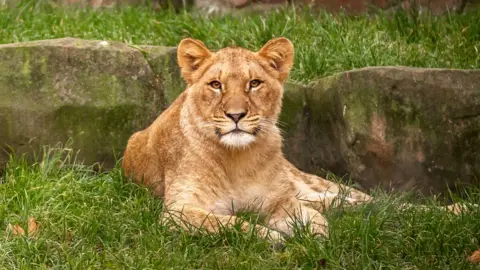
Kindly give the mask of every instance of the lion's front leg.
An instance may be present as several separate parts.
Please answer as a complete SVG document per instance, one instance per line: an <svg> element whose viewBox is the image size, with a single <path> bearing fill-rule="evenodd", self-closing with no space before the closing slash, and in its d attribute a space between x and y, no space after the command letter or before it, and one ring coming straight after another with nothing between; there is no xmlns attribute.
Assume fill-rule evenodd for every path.
<svg viewBox="0 0 480 270"><path fill-rule="evenodd" d="M328 235L328 223L325 217L320 212L294 197L280 197L270 203L267 207L266 211L270 213L270 218L268 222L269 226L290 236L294 234L293 227L298 225L303 226L308 224L310 231L314 234L326 236Z"/></svg>
<svg viewBox="0 0 480 270"><path fill-rule="evenodd" d="M187 205L180 207L175 207L168 209L164 212L163 217L166 220L174 221L174 223L179 225L183 228L189 230L192 226L195 228L202 228L210 232L217 233L225 228L229 229L239 224L241 232L248 232L252 225L245 221L241 220L236 216L216 214L207 211L201 208ZM255 225L255 230L260 237L270 240L274 242L283 241L283 238L280 233L269 229L260 225Z"/></svg>
<svg viewBox="0 0 480 270"><path fill-rule="evenodd" d="M231 192L229 186L224 186L217 184L211 184L213 180L222 183L222 179L215 179L215 175L208 171L202 171L203 168L193 167L196 174L192 174L174 175L178 177L167 178L167 186L165 199L164 203L165 207L163 218L171 221L187 230L202 228L213 233L217 233L224 229L228 229L239 226L240 230L247 233L253 225L235 216L235 210L238 206L238 202L231 197ZM255 225L254 229L259 236L276 242L282 240L281 234L259 225Z"/></svg>

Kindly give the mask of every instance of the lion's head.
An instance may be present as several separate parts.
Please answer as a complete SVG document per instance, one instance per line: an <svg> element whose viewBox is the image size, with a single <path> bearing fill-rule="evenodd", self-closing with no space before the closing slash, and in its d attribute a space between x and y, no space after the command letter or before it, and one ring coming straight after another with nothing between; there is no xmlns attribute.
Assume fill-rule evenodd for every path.
<svg viewBox="0 0 480 270"><path fill-rule="evenodd" d="M183 125L188 125L190 131L205 138L218 142L222 145L231 148L247 147L255 142L259 143L269 136L279 136L279 131L276 124L280 112L283 92L283 84L293 64L294 49L292 44L287 38L275 38L266 43L257 53L242 48L232 47L222 49L216 52L209 51L200 40L188 39L182 40L178 47L178 61L183 77L188 85L188 96L185 104L188 111L188 121Z"/></svg>

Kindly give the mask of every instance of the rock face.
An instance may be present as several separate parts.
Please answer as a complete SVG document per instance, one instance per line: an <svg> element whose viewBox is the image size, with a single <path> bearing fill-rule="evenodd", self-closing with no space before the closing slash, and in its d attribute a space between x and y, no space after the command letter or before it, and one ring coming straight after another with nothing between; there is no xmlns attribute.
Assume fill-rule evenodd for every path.
<svg viewBox="0 0 480 270"><path fill-rule="evenodd" d="M148 6L156 9L161 8L174 7L175 9L179 9L191 5L191 0L47 0L51 2L44 1L43 5L51 3L54 5L68 5L82 8L86 7L101 8L110 8L112 7L129 5L134 6ZM0 0L0 6L5 5L12 6L20 4L23 0Z"/></svg>
<svg viewBox="0 0 480 270"><path fill-rule="evenodd" d="M173 48L156 47L154 50L150 48L133 48L119 42L93 41L66 38L62 39L13 44L0 45L0 167L4 165L11 149L20 154L27 153L31 158L33 151L40 151L40 146L46 144L54 145L59 142L66 142L70 137L74 140L72 148L80 150L78 158L88 163L101 162L110 167L115 162L114 153L121 157L126 141L133 131L142 129L157 117L165 107L165 89L169 88L171 59L175 59L175 52ZM146 58L147 51L151 54Z"/></svg>
<svg viewBox="0 0 480 270"><path fill-rule="evenodd" d="M120 6L127 5L148 5L154 8L162 8L173 7L177 10L187 7L194 6L208 13L255 12L268 10L287 6L293 3L296 6L307 5L317 10L325 10L329 12L335 12L344 11L348 14L357 14L380 9L391 10L405 9L407 10L416 9L422 11L428 10L435 14L441 14L447 12L455 12L462 11L466 8L478 8L480 0L301 0L299 1L287 0L185 0L50 0L58 4L71 5L79 7L85 7L87 6L95 8ZM17 4L22 0L0 0L0 7L4 4Z"/></svg>
<svg viewBox="0 0 480 270"><path fill-rule="evenodd" d="M256 1L242 0L195 0L195 6L210 12L218 12L222 13L233 12L241 10L252 10L250 11L266 10L288 5L293 2L296 6L303 5L307 5L316 10L325 10L329 12L336 12L343 11L349 14L357 14L380 9L391 10L403 9L408 10L415 9L424 11L428 10L434 14L441 14L446 12L461 11L467 6L476 1L460 0L370 0L302 0L298 1L286 0L260 0Z"/></svg>
<svg viewBox="0 0 480 270"><path fill-rule="evenodd" d="M346 72L325 78L307 87L301 88L290 87L285 96L285 109L282 118L288 128L285 144L286 155L293 163L304 170L320 174L325 169L342 176L348 176L365 188L371 188L378 185L384 189L409 190L414 187L426 193L445 191L447 186L455 190L454 184L477 184L480 179L480 70L423 69L398 67L376 67Z"/></svg>
<svg viewBox="0 0 480 270"><path fill-rule="evenodd" d="M306 0L302 3L307 3L311 2L314 6L332 12L337 12L343 9L348 13L361 13L373 9L410 9L414 8L426 10L430 10L434 14L440 14L449 11L459 11L463 9L468 2L465 0L394 0L319 0Z"/></svg>

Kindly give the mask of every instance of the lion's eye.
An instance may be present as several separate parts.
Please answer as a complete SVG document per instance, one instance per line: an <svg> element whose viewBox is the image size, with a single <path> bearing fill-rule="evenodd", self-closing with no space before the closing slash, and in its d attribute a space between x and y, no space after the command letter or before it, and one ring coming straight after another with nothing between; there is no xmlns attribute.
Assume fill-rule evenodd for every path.
<svg viewBox="0 0 480 270"><path fill-rule="evenodd" d="M209 84L212 88L217 89L221 89L222 85L220 82L215 80L215 81L210 82Z"/></svg>
<svg viewBox="0 0 480 270"><path fill-rule="evenodd" d="M258 87L261 83L261 81L259 80L254 80L250 81L250 88L254 88Z"/></svg>

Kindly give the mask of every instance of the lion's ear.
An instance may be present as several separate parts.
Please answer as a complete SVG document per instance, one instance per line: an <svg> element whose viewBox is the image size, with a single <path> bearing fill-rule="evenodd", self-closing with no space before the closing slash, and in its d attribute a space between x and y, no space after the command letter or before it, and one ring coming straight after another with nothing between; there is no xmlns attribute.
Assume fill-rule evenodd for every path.
<svg viewBox="0 0 480 270"><path fill-rule="evenodd" d="M278 73L278 79L283 82L287 77L292 66L293 66L294 54L294 48L292 42L286 38L281 37L272 39L265 44L257 53L260 56L267 60L272 68L274 68Z"/></svg>
<svg viewBox="0 0 480 270"><path fill-rule="evenodd" d="M208 49L203 43L202 41L190 38L186 38L181 41L177 49L177 60L182 72L182 75L189 85L196 80L192 77L193 73L201 68L202 65L211 57L212 53Z"/></svg>

